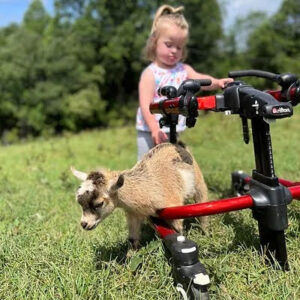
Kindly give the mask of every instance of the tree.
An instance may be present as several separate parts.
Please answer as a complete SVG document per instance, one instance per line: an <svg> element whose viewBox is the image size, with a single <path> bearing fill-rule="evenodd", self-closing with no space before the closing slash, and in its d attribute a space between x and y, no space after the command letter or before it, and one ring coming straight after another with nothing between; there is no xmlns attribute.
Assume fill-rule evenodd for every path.
<svg viewBox="0 0 300 300"><path fill-rule="evenodd" d="M0 51L0 70L1 74L0 85L1 92L0 97L1 110L0 115L2 121L0 131L2 133L8 130L14 130L18 136L38 135L48 132L56 133L66 129L73 130L78 130L85 127L94 127L105 123L106 116L103 112L105 107L96 84L101 81L102 69L94 65L87 73L85 63L77 59L77 54L83 46L72 36L72 27L61 24L57 18L50 19L41 26L33 26L40 23L37 21L43 19L44 14L36 13L45 11L39 6L41 1L34 1L25 15L24 27L15 27L1 31L0 38L3 42ZM80 107L85 109L84 113L73 107ZM72 98L72 105L69 104Z"/></svg>
<svg viewBox="0 0 300 300"><path fill-rule="evenodd" d="M50 20L50 16L49 15L46 11L41 1L42 0L33 0L30 4L23 18L24 27L29 30L31 30L37 33L42 33L47 26Z"/></svg>
<svg viewBox="0 0 300 300"><path fill-rule="evenodd" d="M220 42L223 37L222 24L222 17L220 7L216 0L206 1L193 0L186 3L185 8L185 14L190 26L190 38L188 46L188 58L187 62L192 65L200 72L211 74L216 76L219 75L218 63L222 58L222 53L220 50Z"/></svg>
<svg viewBox="0 0 300 300"><path fill-rule="evenodd" d="M179 5L177 1L145 1L135 0L125 1L122 6L117 0L102 0L84 1L56 0L60 15L67 16L69 22L73 22L74 31L79 39L89 36L89 46L93 46L96 61L105 69L105 83L100 87L102 96L109 101L109 109L120 103L127 103L131 100L137 101L137 95L136 91L139 77L142 70L146 63L142 59L142 50L146 43L151 26L151 17L159 6L166 3L175 6ZM221 17L218 1L205 1L193 0L185 4L185 14L191 26L189 47L190 51L188 62L193 64L198 70L204 72L215 71L216 60L219 56L218 42L222 36Z"/></svg>
<svg viewBox="0 0 300 300"><path fill-rule="evenodd" d="M127 118L133 120L138 101L137 89L140 73L148 63L142 59L142 50L146 43L151 27L152 17L159 6L165 3L177 6L177 1L166 1L128 0L123 3L115 0L55 0L55 16L49 16L44 8L41 0L33 0L26 12L21 26L13 26L0 30L0 70L1 74L0 83L1 126L0 133L13 129L19 136L38 135L48 132L58 133L67 130L77 131L86 128L111 125ZM217 62L220 57L218 46L222 35L220 10L216 0L206 1L192 0L185 4L185 15L191 25L189 46L190 54L188 61L199 71L217 75L219 68Z"/></svg>
<svg viewBox="0 0 300 300"><path fill-rule="evenodd" d="M252 67L278 73L290 71L288 72L300 73L300 9L299 0L284 0L281 8L277 13L253 32L249 39L249 50L247 54L251 63Z"/></svg>

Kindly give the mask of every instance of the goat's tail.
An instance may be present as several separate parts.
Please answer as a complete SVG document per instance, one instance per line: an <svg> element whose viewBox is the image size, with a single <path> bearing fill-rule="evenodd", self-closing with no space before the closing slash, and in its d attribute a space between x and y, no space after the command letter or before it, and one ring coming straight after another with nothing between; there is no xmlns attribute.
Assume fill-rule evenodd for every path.
<svg viewBox="0 0 300 300"><path fill-rule="evenodd" d="M186 145L181 141L177 141L177 143L176 144L181 147L185 149L186 149Z"/></svg>

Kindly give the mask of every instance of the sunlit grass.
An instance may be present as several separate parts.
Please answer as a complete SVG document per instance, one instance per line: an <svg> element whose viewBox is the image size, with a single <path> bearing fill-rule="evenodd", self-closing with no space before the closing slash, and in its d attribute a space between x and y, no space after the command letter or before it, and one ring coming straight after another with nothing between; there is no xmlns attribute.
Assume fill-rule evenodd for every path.
<svg viewBox="0 0 300 300"><path fill-rule="evenodd" d="M84 232L79 225L81 211L74 198L74 193L78 183L69 170L71 166L86 171L102 166L112 169L123 169L132 167L136 160L136 149L135 130L133 126L120 129L87 132L0 148L0 299L180 299L174 287L170 267L167 262L161 242L147 225L143 230L143 248L131 257L126 259L127 239L126 221L122 211L118 210L92 232ZM294 201L289 207L289 227L286 232L288 253L291 272L276 271L265 264L263 259L257 252L258 246L257 225L249 210L214 216L210 217L210 231L208 236L200 235L197 223L192 222L186 234L199 245L199 258L208 270L212 283L210 290L211 299L300 299L300 258L299 254L300 238L299 226L300 202ZM211 200L229 196L232 170L242 169L249 174L254 167L253 144L245 145L242 140L241 126L239 117L210 113L200 116L195 127L186 131L180 138L190 147L201 167L210 190L209 196ZM300 180L299 140L300 112L298 108L293 118L281 120L271 126L276 174L286 179Z"/></svg>

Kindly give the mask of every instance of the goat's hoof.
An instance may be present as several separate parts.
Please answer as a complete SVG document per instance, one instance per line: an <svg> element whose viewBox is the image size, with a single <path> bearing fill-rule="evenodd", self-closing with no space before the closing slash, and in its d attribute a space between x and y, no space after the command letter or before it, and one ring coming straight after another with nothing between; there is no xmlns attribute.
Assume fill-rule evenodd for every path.
<svg viewBox="0 0 300 300"><path fill-rule="evenodd" d="M128 259L133 257L136 253L137 251L131 248L129 248L126 254L126 258Z"/></svg>
<svg viewBox="0 0 300 300"><path fill-rule="evenodd" d="M129 241L129 249L136 250L138 250L140 246L140 244L139 240L129 238L128 243Z"/></svg>

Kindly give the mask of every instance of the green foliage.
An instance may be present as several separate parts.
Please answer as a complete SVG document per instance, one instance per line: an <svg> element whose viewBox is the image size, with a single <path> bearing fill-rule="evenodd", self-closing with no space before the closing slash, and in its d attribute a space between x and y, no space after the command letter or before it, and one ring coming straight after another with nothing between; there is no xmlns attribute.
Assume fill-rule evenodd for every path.
<svg viewBox="0 0 300 300"><path fill-rule="evenodd" d="M43 5L41 0L33 0L30 4L30 5L23 18L24 27L30 30L38 33L42 33L45 29L47 26L50 19L50 17L47 13Z"/></svg>
<svg viewBox="0 0 300 300"><path fill-rule="evenodd" d="M0 119L0 138L5 142L24 137L54 134L66 131L79 131L88 128L121 125L127 122L133 123L138 100L137 86L140 74L146 63L142 58L142 51L149 33L153 15L157 7L165 3L177 6L182 4L174 0L160 1L146 1L132 0L121 3L115 0L55 0L55 13L52 17L47 13L41 0L35 0L30 3L21 25L11 25L0 29ZM209 1L193 0L181 3L185 6L185 15L190 25L189 53L187 62L200 72L207 73L217 77L225 77L230 70L255 68L273 72L292 72L300 75L299 4L297 0L285 0L280 10L275 15L268 18L261 13L255 12L243 19L238 19L233 30L225 35L222 29L222 7L217 0ZM271 88L271 82L248 80L261 88Z"/></svg>
<svg viewBox="0 0 300 300"><path fill-rule="evenodd" d="M142 59L141 54L150 30L152 20L151 16L163 1L154 2L133 0L125 1L121 6L119 1L59 0L55 1L55 15L50 17L46 12L41 0L34 0L25 13L22 26L8 27L0 30L0 39L2 43L0 54L1 91L0 96L1 116L0 135L12 130L20 137L59 133L65 130L78 131L86 128L122 124L129 121L133 122L138 101L137 86L140 74L145 64ZM195 0L186 5L186 15L191 24L191 56L190 61L203 70L207 70L212 66L213 60L198 56L197 47L201 45L213 54L217 53L216 41L221 37L221 25L220 12L216 1L207 4L202 1ZM215 21L208 31L202 30L212 14ZM179 5L174 1L166 1L170 4ZM195 16L194 10L202 12Z"/></svg>
<svg viewBox="0 0 300 300"><path fill-rule="evenodd" d="M99 101L99 91L95 85L85 89L83 89L74 94L67 96L63 101L66 106L64 110L68 113L67 116L64 116L65 122L65 127L70 130L77 131L83 127L97 127L99 124L99 120L104 120L106 102Z"/></svg>
<svg viewBox="0 0 300 300"><path fill-rule="evenodd" d="M217 0L207 1L202 1L194 0L185 5L185 15L190 24L190 40L188 46L188 58L187 62L191 64L194 68L200 72L210 74L214 76L219 76L218 62L220 61L221 50L219 47L219 43L223 36L222 27L222 18L220 8Z"/></svg>
<svg viewBox="0 0 300 300"><path fill-rule="evenodd" d="M300 14L299 0L285 0L281 8L276 15L273 16L254 31L249 39L249 44L248 57L253 67L271 71L276 73L287 72L287 71L298 74L300 73L299 52L300 54L300 30L299 32L300 24L299 18Z"/></svg>

